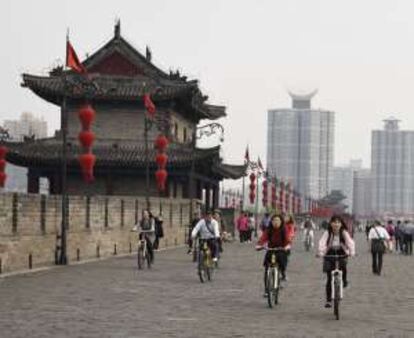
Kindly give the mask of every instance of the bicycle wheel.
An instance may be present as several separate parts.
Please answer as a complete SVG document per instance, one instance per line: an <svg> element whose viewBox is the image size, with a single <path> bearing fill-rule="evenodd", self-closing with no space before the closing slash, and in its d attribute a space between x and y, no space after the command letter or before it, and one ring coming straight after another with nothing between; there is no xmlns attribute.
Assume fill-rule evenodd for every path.
<svg viewBox="0 0 414 338"><path fill-rule="evenodd" d="M199 278L201 283L204 283L206 279L206 269L205 264L204 253L203 252L199 252L198 255L198 272Z"/></svg>
<svg viewBox="0 0 414 338"><path fill-rule="evenodd" d="M152 268L151 267L152 262L149 253L148 255L148 251L147 250L145 257L146 255L145 259L146 257L147 265L148 269Z"/></svg>
<svg viewBox="0 0 414 338"><path fill-rule="evenodd" d="M274 304L277 305L278 303L278 299L280 287L280 274L278 268L273 268L273 274L275 274L274 278L273 276L275 283L276 281L276 285L274 285Z"/></svg>
<svg viewBox="0 0 414 338"><path fill-rule="evenodd" d="M275 275L273 271L273 268L269 268L267 272L267 276L266 287L268 304L270 308L272 308L274 303L274 279Z"/></svg>
<svg viewBox="0 0 414 338"><path fill-rule="evenodd" d="M141 246L138 248L137 259L138 268L140 271L143 267L144 263L144 259L143 250Z"/></svg>
<svg viewBox="0 0 414 338"><path fill-rule="evenodd" d="M334 297L333 302L334 302L333 306L334 310L334 314L336 318L336 320L339 320L339 310L340 294L340 290L339 279L337 276L334 281Z"/></svg>

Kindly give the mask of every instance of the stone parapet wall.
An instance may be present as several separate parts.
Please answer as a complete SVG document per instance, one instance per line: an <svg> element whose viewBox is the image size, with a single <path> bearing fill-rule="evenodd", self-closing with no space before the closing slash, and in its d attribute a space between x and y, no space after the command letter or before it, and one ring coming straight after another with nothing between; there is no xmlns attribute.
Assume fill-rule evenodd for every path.
<svg viewBox="0 0 414 338"><path fill-rule="evenodd" d="M56 248L60 240L56 237L60 234L61 224L61 197L57 195L18 194L4 193L0 195L0 274L33 268L55 265ZM106 257L119 254L125 254L136 251L137 243L137 233L130 231L140 217L145 206L145 198L128 196L70 196L68 212L67 253L69 263L89 259ZM164 237L160 241L160 249L184 244L190 217L190 200L184 199L151 198L150 202L152 214L157 215L161 212L164 220Z"/></svg>

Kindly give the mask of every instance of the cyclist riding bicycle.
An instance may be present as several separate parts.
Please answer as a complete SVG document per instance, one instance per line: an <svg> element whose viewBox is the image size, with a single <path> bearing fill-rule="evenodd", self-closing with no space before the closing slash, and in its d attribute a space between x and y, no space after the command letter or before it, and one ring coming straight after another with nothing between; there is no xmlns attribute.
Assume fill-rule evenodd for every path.
<svg viewBox="0 0 414 338"><path fill-rule="evenodd" d="M319 242L318 256L320 257L337 255L355 256L355 244L347 230L344 220L339 215L334 215L330 220L328 228L323 234ZM335 266L335 259L324 257L323 272L327 273L326 292L326 302L325 307L330 309L332 300L331 298L332 292L331 288L332 278L331 273ZM339 262L339 269L342 270L343 284L344 289L348 285L347 274L347 258L341 258Z"/></svg>
<svg viewBox="0 0 414 338"><path fill-rule="evenodd" d="M276 214L271 217L269 227L264 230L261 236L256 245L256 250L262 250L265 245L269 248L283 248L285 251L277 251L276 256L277 260L281 274L281 280L286 280L286 275L287 255L287 251L290 246L288 235L286 230L283 217L278 214ZM264 256L265 278L266 278L271 256L271 252L267 251L265 257ZM266 284L265 289L266 291Z"/></svg>
<svg viewBox="0 0 414 338"><path fill-rule="evenodd" d="M217 242L220 237L219 226L218 222L212 217L212 211L207 211L204 218L199 221L194 228L191 234L193 241L199 234L200 240L206 240L212 254L213 260L215 262L217 262L219 255L218 250L218 246Z"/></svg>
<svg viewBox="0 0 414 338"><path fill-rule="evenodd" d="M301 225L301 230L303 230L303 241L305 244L306 246L306 242L308 235L310 238L310 247L312 248L314 245L314 232L316 229L315 223L314 223L309 215L308 214L305 218L304 222Z"/></svg>
<svg viewBox="0 0 414 338"><path fill-rule="evenodd" d="M139 223L139 227L141 231L140 233L139 231L139 240L143 240L142 239L144 235L145 241L146 239L148 253L152 264L154 260L154 252L152 243L151 238L155 233L155 221L153 216L150 211L146 210L143 210L142 217L142 218Z"/></svg>

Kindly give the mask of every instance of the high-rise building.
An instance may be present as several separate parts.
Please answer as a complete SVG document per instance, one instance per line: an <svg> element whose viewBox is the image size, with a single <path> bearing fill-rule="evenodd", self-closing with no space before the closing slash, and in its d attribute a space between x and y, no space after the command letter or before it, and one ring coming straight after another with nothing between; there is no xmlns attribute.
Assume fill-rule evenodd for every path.
<svg viewBox="0 0 414 338"><path fill-rule="evenodd" d="M278 109L272 109L268 111L267 158L269 172L279 178L291 181L296 190L305 195L314 198L320 198L326 195L331 191L330 186L333 164L334 138L334 112L325 110L311 108L311 100L317 91L305 95L300 95L289 92L292 99L292 108Z"/></svg>
<svg viewBox="0 0 414 338"><path fill-rule="evenodd" d="M13 141L23 141L25 137L33 137L36 139L43 138L47 137L47 122L41 118L34 117L31 113L25 112L21 114L21 115L19 120L4 120L4 128L8 130L9 135Z"/></svg>
<svg viewBox="0 0 414 338"><path fill-rule="evenodd" d="M410 216L414 214L414 131L399 130L399 120L392 117L385 120L384 130L372 130L372 147L371 151L372 173L372 209L376 214L385 215L389 214Z"/></svg>
<svg viewBox="0 0 414 338"><path fill-rule="evenodd" d="M352 213L353 207L353 192L355 171L361 169L362 165L362 160L351 160L348 166L336 166L333 168L333 172L331 184L331 190L338 190L342 192L347 198L342 202L348 206L347 211Z"/></svg>
<svg viewBox="0 0 414 338"><path fill-rule="evenodd" d="M25 137L32 137L36 139L47 137L47 122L42 119L36 118L31 113L24 112L21 115L19 120L4 120L4 129L7 130L10 140L19 142L23 141ZM27 168L21 167L8 163L6 169L7 178L5 186L5 191L23 192L27 192Z"/></svg>
<svg viewBox="0 0 414 338"><path fill-rule="evenodd" d="M372 186L371 173L369 169L363 169L361 168L354 171L353 186L353 202L352 213L359 219L363 218L367 218L371 216L371 208L372 200L371 196Z"/></svg>

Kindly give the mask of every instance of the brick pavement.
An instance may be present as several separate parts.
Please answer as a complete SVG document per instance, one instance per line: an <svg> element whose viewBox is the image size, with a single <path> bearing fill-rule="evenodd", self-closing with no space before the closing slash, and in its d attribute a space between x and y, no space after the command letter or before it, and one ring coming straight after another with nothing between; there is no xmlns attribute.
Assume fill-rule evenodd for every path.
<svg viewBox="0 0 414 338"><path fill-rule="evenodd" d="M297 244L288 269L289 277L288 285L282 290L280 305L270 310L262 296L262 253L255 253L252 244L228 244L219 270L212 283L202 284L198 281L193 264L183 248L159 252L153 270L135 271L135 257L125 257L49 270L27 275L0 278L0 337L206 337L414 337L414 258L396 255L386 255L383 276L379 277L370 274L370 260L363 234L357 234L357 249L360 255L351 261L349 278L351 283L341 307L342 317L340 321L335 320L331 311L323 308L324 285L320 262L313 254L303 252L301 246Z"/></svg>

